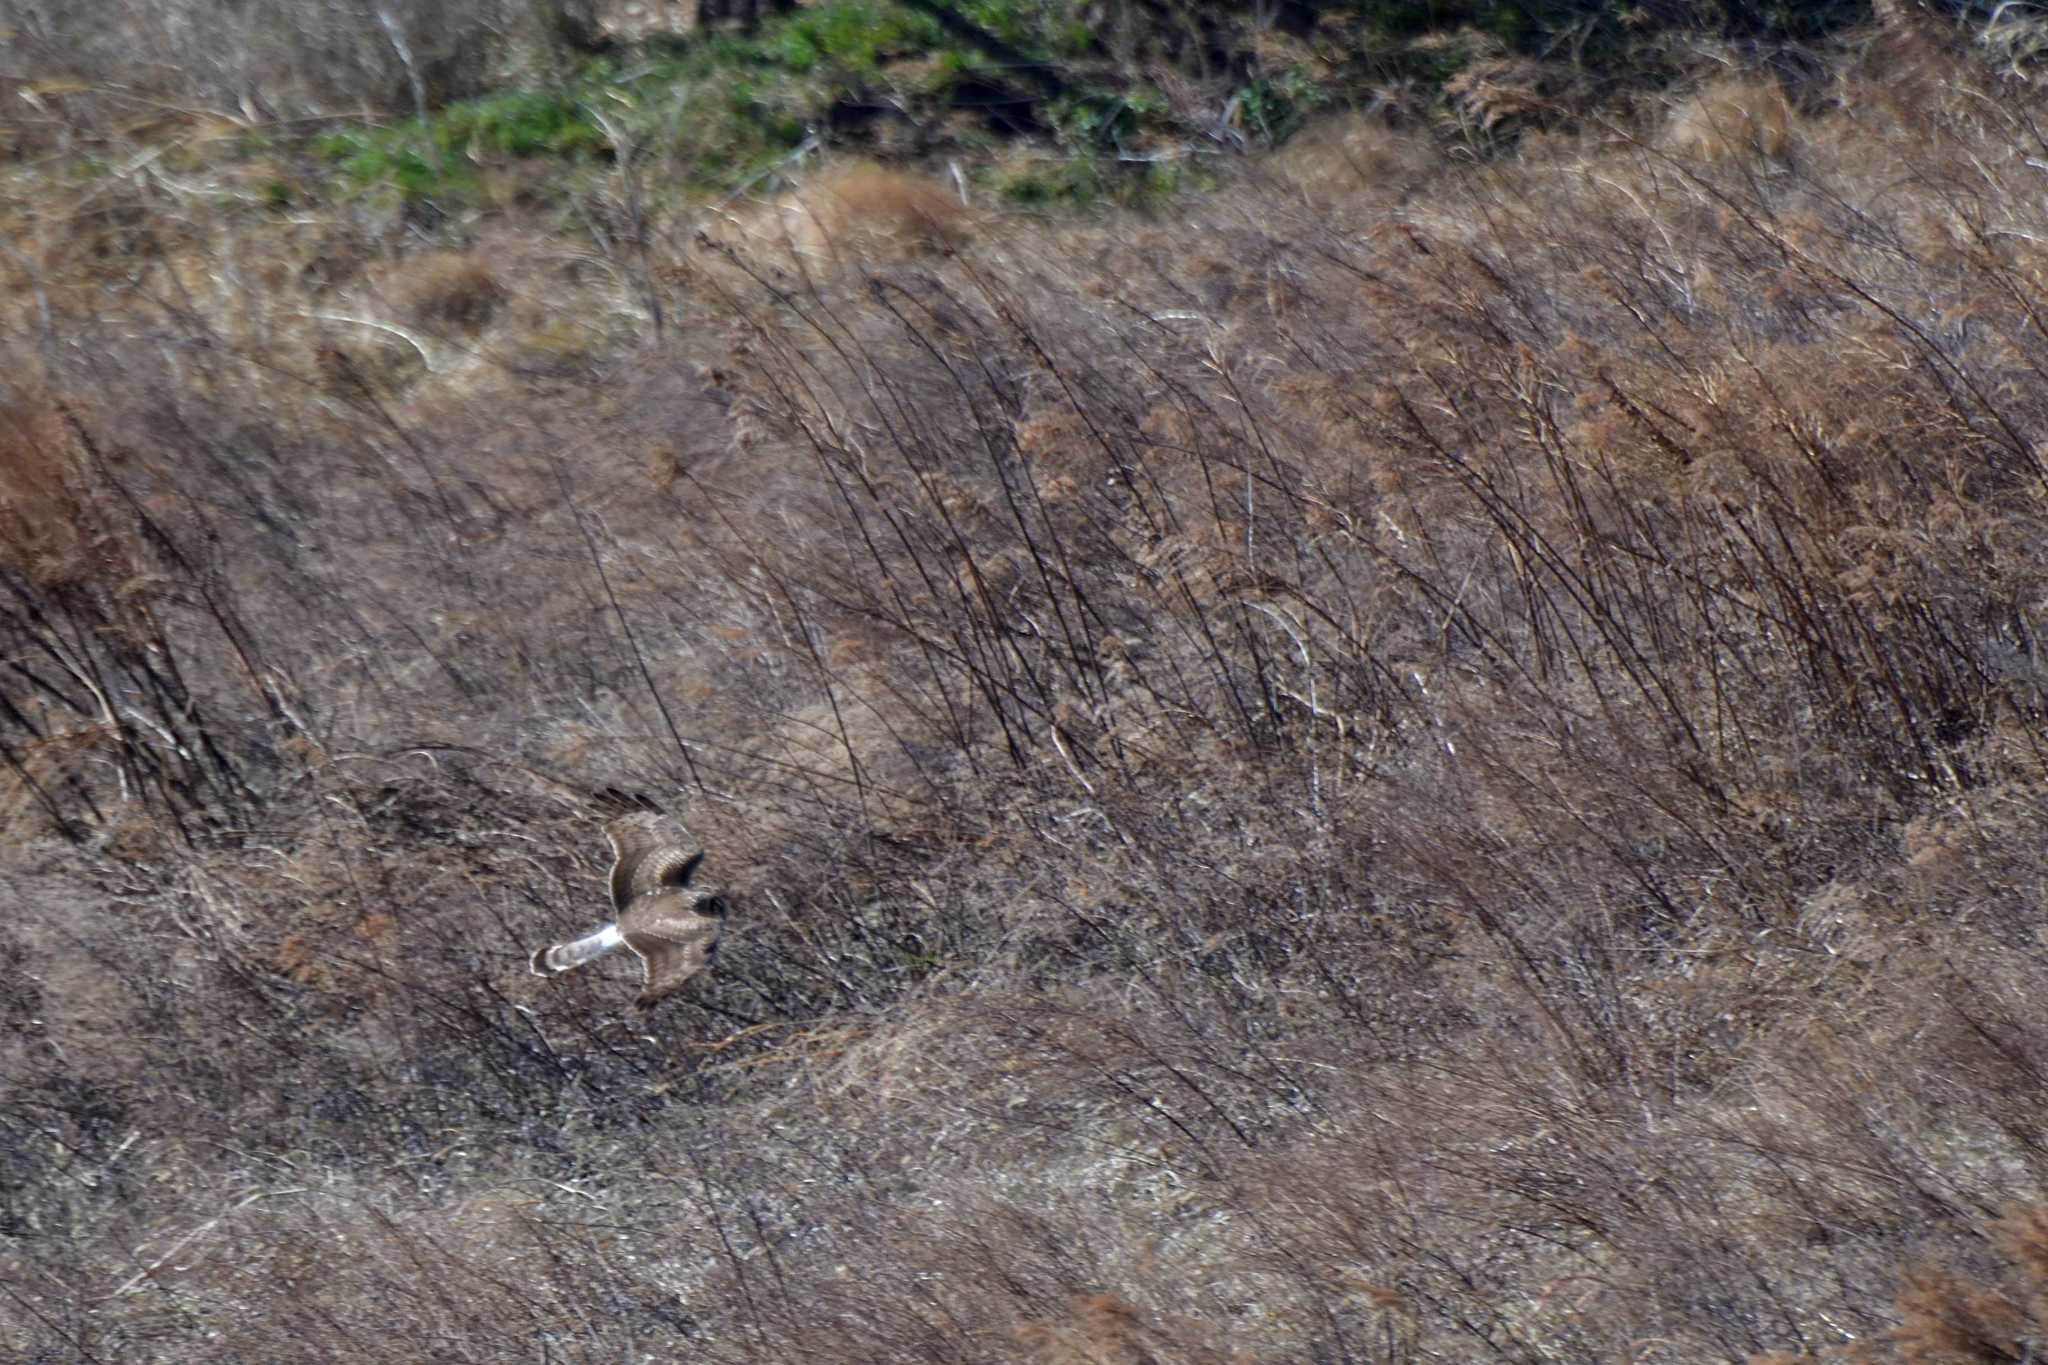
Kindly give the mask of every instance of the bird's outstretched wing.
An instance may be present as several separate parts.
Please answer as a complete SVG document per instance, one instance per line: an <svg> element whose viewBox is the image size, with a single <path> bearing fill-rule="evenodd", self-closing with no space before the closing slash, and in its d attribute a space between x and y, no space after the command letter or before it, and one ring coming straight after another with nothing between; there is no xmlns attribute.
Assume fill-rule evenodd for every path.
<svg viewBox="0 0 2048 1365"><path fill-rule="evenodd" d="M723 907L716 893L701 890L676 892L639 898L619 926L627 945L643 960L647 982L633 1005L645 1011L702 971L714 958L723 926Z"/></svg>
<svg viewBox="0 0 2048 1365"><path fill-rule="evenodd" d="M636 898L686 886L704 854L674 817L643 811L617 817L606 825L606 834L616 855L610 875L610 892L615 912L623 916Z"/></svg>

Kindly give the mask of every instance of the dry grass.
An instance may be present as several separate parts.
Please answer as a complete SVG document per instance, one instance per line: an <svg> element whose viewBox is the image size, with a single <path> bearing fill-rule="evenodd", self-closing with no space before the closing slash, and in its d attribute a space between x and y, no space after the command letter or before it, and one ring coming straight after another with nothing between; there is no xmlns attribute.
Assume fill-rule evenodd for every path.
<svg viewBox="0 0 2048 1365"><path fill-rule="evenodd" d="M436 252L407 260L399 271L382 282L380 292L393 299L402 316L419 326L474 334L490 324L509 299L509 292L493 265L476 251L464 252Z"/></svg>
<svg viewBox="0 0 2048 1365"><path fill-rule="evenodd" d="M423 0L400 15L402 48L373 13L340 12L325 4L285 3L270 6L228 30L206 6L189 0L134 0L118 6L87 6L39 11L10 32L21 72L32 73L41 94L25 104L12 129L20 144L42 147L81 133L175 131L195 118L261 119L359 109L411 112L415 90L435 106L476 90L496 54L513 44L548 42L547 8L483 0Z"/></svg>
<svg viewBox="0 0 2048 1365"><path fill-rule="evenodd" d="M772 259L787 255L806 267L848 268L959 248L974 235L974 217L950 188L936 179L897 168L859 161L836 164L811 176L803 185L742 219L730 232L735 242Z"/></svg>
<svg viewBox="0 0 2048 1365"><path fill-rule="evenodd" d="M1796 116L1779 82L1767 79L1726 78L1707 85L1678 104L1670 114L1664 133L1671 147L1681 155L1720 165L1735 165L1755 160L1784 161L1793 151Z"/></svg>
<svg viewBox="0 0 2048 1365"><path fill-rule="evenodd" d="M1364 201L1368 206L1381 196L1398 195L1424 181L1433 168L1434 154L1422 137L1390 128L1381 116L1360 115L1332 118L1314 125L1287 143L1266 162L1268 170L1310 211L1329 215Z"/></svg>
<svg viewBox="0 0 2048 1365"><path fill-rule="evenodd" d="M51 397L31 392L0 411L0 553L7 567L46 592L61 593L90 586L117 586L133 578L139 567L135 546L110 526L106 508L93 495L89 463L65 418L63 406Z"/></svg>
<svg viewBox="0 0 2048 1365"><path fill-rule="evenodd" d="M1511 160L1438 165L1352 126L1163 217L976 224L972 251L929 250L963 225L938 187L859 167L829 179L807 268L651 233L646 253L586 244L309 273L292 269L296 226L194 225L207 290L98 270L16 310L6 352L26 375L1 435L0 694L9 844L0 861L0 1342L44 1360L620 1358L963 1361L2026 1360L2042 1331L2048 794L2040 603L2048 598L2048 343L2037 319L2035 96L1956 52L1919 49L1927 100L1816 117L1781 166L1620 131ZM525 953L600 915L606 788L683 808L736 912L720 965L641 1026L603 1013L629 963L536 979ZM397 386L321 378L295 315L346 312L381 291L495 344ZM1318 197L1318 170L1380 149L1414 185L1370 175ZM582 322L572 357L541 363L539 301ZM1900 53L1875 40L1839 76L1877 99Z"/></svg>

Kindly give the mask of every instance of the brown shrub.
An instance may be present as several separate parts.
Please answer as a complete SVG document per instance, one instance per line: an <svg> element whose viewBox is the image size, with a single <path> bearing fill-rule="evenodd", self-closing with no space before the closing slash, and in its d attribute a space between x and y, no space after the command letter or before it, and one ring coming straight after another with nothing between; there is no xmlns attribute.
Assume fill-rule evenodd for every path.
<svg viewBox="0 0 2048 1365"><path fill-rule="evenodd" d="M28 397L0 407L0 558L47 592L129 577L136 563L132 542L112 530L95 502L76 442L55 402L45 397Z"/></svg>
<svg viewBox="0 0 2048 1365"><path fill-rule="evenodd" d="M1498 58L1473 62L1445 84L1444 91L1460 114L1482 132L1491 133L1518 125L1542 123L1570 111L1582 97L1575 74L1560 65L1519 58Z"/></svg>
<svg viewBox="0 0 2048 1365"><path fill-rule="evenodd" d="M413 258L398 269L386 285L402 316L423 327L452 329L474 334L489 324L510 297L510 292L491 265L474 252L441 251Z"/></svg>
<svg viewBox="0 0 2048 1365"><path fill-rule="evenodd" d="M2017 1297L2023 1301L2037 1331L2048 1325L2048 1205L2033 1203L2015 1203L2007 1208L1992 1230L1995 1245L2012 1268L2017 1284Z"/></svg>
<svg viewBox="0 0 2048 1365"><path fill-rule="evenodd" d="M1024 1323L1015 1330L1016 1339L1034 1365L1149 1365L1153 1362L1173 1362L1177 1365L1227 1365L1247 1358L1196 1337L1189 1325L1157 1322L1137 1306L1111 1293L1081 1295L1063 1316Z"/></svg>
<svg viewBox="0 0 2048 1365"><path fill-rule="evenodd" d="M1796 116L1780 84L1770 79L1731 78L1710 83L1674 108L1667 123L1666 134L1671 147L1682 155L1715 164L1733 164L1759 158L1780 161L1791 153Z"/></svg>
<svg viewBox="0 0 2048 1365"><path fill-rule="evenodd" d="M2024 1315L2003 1290L1948 1270L1924 1269L1913 1276L1897 1298L1900 1324L1892 1336L1900 1359L1908 1365L2003 1365L2032 1357L2022 1339L2026 1329Z"/></svg>
<svg viewBox="0 0 2048 1365"><path fill-rule="evenodd" d="M942 183L918 174L868 162L857 162L828 169L775 205L770 220L747 235L783 243L803 257L847 262L860 259L899 257L955 248L969 239L973 231L972 215Z"/></svg>
<svg viewBox="0 0 2048 1365"><path fill-rule="evenodd" d="M1320 121L1288 141L1269 162L1279 179L1312 211L1325 212L1374 193L1399 192L1414 185L1434 159L1428 145L1417 136L1392 129L1381 119L1364 114Z"/></svg>

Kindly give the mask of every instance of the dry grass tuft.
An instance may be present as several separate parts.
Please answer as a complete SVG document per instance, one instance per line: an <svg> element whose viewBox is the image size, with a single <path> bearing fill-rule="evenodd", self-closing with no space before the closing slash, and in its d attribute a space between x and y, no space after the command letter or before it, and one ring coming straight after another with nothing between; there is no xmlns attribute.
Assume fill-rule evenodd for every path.
<svg viewBox="0 0 2048 1365"><path fill-rule="evenodd" d="M1490 134L1526 126L1540 126L1574 110L1583 98L1574 72L1557 64L1520 58L1492 58L1473 62L1444 84L1444 92L1460 114L1481 132Z"/></svg>
<svg viewBox="0 0 2048 1365"><path fill-rule="evenodd" d="M1234 1365L1252 1358L1232 1352L1209 1340L1189 1337L1178 1325L1161 1324L1132 1303L1106 1292L1079 1296L1064 1316L1026 1323L1016 1328L1015 1339L1033 1365L1146 1365L1170 1361L1178 1365Z"/></svg>
<svg viewBox="0 0 2048 1365"><path fill-rule="evenodd" d="M1268 162L1268 167L1311 211L1327 213L1345 205L1369 202L1382 195L1397 194L1413 187L1426 175L1436 157L1420 135L1391 129L1384 119L1369 114L1323 119L1288 141Z"/></svg>
<svg viewBox="0 0 2048 1365"><path fill-rule="evenodd" d="M1712 82L1677 105L1667 120L1665 134L1668 144L1679 154L1716 165L1732 165L1757 160L1782 161L1792 153L1797 118L1781 85L1773 79L1729 78Z"/></svg>
<svg viewBox="0 0 2048 1365"><path fill-rule="evenodd" d="M454 330L475 335L494 319L512 295L492 264L475 251L442 251L415 257L402 264L382 286L402 316L421 327Z"/></svg>
<svg viewBox="0 0 2048 1365"><path fill-rule="evenodd" d="M916 173L869 162L855 162L831 166L779 201L749 235L755 240L784 244L804 259L849 264L863 260L898 258L956 249L970 239L975 230L974 216L943 182Z"/></svg>
<svg viewBox="0 0 2048 1365"><path fill-rule="evenodd" d="M2024 1361L2032 1354L2027 1343L2027 1325L2019 1307L1999 1288L1982 1284L1954 1272L1929 1269L1916 1274L1900 1292L1897 1305L1901 1323L1891 1337L1902 1365L2001 1365Z"/></svg>
<svg viewBox="0 0 2048 1365"><path fill-rule="evenodd" d="M0 552L6 564L46 591L61 591L91 584L117 583L133 575L136 565L132 543L111 528L94 492L83 454L58 405L47 396L31 395L0 407Z"/></svg>

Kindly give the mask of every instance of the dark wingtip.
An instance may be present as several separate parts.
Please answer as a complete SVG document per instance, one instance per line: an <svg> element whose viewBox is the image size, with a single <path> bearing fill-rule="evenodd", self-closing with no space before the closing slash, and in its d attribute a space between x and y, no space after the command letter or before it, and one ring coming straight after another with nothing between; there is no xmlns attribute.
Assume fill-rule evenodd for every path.
<svg viewBox="0 0 2048 1365"><path fill-rule="evenodd" d="M551 946L535 950L530 959L530 970L534 975L549 976L556 974L546 960L548 955L552 950Z"/></svg>
<svg viewBox="0 0 2048 1365"><path fill-rule="evenodd" d="M658 814L666 814L663 806L644 793L627 791L616 786L606 786L593 795L594 804L614 814L623 814L642 811Z"/></svg>
<svg viewBox="0 0 2048 1365"><path fill-rule="evenodd" d="M687 887L704 860L704 851L699 847L684 863L665 879L673 885L679 887Z"/></svg>

